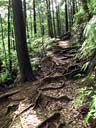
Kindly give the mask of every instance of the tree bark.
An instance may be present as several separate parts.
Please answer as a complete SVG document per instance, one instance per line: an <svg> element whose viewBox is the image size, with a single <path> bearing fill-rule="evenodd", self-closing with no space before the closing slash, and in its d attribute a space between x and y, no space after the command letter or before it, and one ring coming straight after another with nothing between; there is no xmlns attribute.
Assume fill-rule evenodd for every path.
<svg viewBox="0 0 96 128"><path fill-rule="evenodd" d="M26 21L27 17L26 10L26 0L23 0L24 10L24 15L25 27L26 25Z"/></svg>
<svg viewBox="0 0 96 128"><path fill-rule="evenodd" d="M52 20L50 7L50 0L46 0L47 10L47 17L48 29L48 35L53 38L54 36L53 35L53 31Z"/></svg>
<svg viewBox="0 0 96 128"><path fill-rule="evenodd" d="M30 29L31 33L31 39L33 35L33 30L32 32L33 28L33 24L32 19L33 21L32 16L32 10L30 10L30 27L31 31Z"/></svg>
<svg viewBox="0 0 96 128"><path fill-rule="evenodd" d="M52 6L53 18L53 22L54 34L55 39L56 37L56 29L55 18L54 7L53 3L54 4L53 0L52 1Z"/></svg>
<svg viewBox="0 0 96 128"><path fill-rule="evenodd" d="M72 12L74 17L75 11L75 4L76 0L72 0L72 3L73 11Z"/></svg>
<svg viewBox="0 0 96 128"><path fill-rule="evenodd" d="M16 42L16 46L18 61L20 69L21 77L22 82L29 81L31 81L35 79L35 77L34 77L30 62L28 52L26 38L26 32L24 19L23 15L22 6L22 1L20 0L12 0L13 4L13 12L14 24L15 38Z"/></svg>
<svg viewBox="0 0 96 128"><path fill-rule="evenodd" d="M57 0L55 0L56 6L56 14L57 26L57 35L60 36L61 34L61 28L60 15L59 4L58 6Z"/></svg>
<svg viewBox="0 0 96 128"><path fill-rule="evenodd" d="M11 40L10 39L11 31L10 18L11 18L10 15L11 17L10 12L11 1L9 0L8 7L8 52L9 62L8 66L9 64L8 69L11 74L12 70L12 65L11 52Z"/></svg>
<svg viewBox="0 0 96 128"><path fill-rule="evenodd" d="M69 27L68 20L68 11L67 4L67 0L65 0L65 23L66 31L67 33L69 29L67 28Z"/></svg>
<svg viewBox="0 0 96 128"><path fill-rule="evenodd" d="M35 0L33 0L33 10L34 16L33 14L34 18L34 34L38 33L37 32L36 19L36 11L35 7L36 3L35 5Z"/></svg>

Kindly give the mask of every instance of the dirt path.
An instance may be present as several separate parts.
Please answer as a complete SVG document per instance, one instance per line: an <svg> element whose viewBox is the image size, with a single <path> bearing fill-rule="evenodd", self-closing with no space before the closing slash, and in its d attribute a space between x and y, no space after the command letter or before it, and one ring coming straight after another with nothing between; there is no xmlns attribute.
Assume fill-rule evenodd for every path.
<svg viewBox="0 0 96 128"><path fill-rule="evenodd" d="M21 87L15 88L17 89L19 88L20 92L10 97L10 101L5 103L8 107L6 107L8 113L8 114L12 115L12 113L8 112L9 108L10 109L14 111L16 109L15 113L13 113L12 120L12 125L11 123L10 128L37 128L35 127L42 128L84 128L83 122L81 116L77 116L78 114L74 106L75 101L77 94L77 90L79 86L75 80L73 80L75 75L81 71L80 64L75 58L76 53L78 48L77 46L71 46L70 42L68 41L60 41L56 44L52 48L51 55L45 59L41 61L41 68L39 72L38 79L38 80L32 83L26 83L26 84L21 86ZM6 124L2 126L2 122L0 125L1 128L6 128ZM9 102L11 105L8 106L8 104ZM19 108L17 110L16 106L17 107ZM6 114L6 111L5 113L2 114Z"/></svg>

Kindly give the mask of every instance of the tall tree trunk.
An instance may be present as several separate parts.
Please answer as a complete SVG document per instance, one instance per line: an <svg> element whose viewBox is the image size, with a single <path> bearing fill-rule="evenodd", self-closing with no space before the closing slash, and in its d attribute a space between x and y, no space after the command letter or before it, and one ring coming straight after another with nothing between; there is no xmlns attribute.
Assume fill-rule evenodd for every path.
<svg viewBox="0 0 96 128"><path fill-rule="evenodd" d="M68 18L68 11L67 4L67 0L65 0L65 23L66 31L67 33L69 29Z"/></svg>
<svg viewBox="0 0 96 128"><path fill-rule="evenodd" d="M33 73L30 62L28 52L26 39L26 35L25 24L23 14L22 8L22 4L21 0L12 0L13 4L13 12L14 24L15 36L16 42L16 46L18 61L20 69L21 77L21 79L23 82L28 81L34 80L35 78L33 74Z"/></svg>
<svg viewBox="0 0 96 128"><path fill-rule="evenodd" d="M53 32L52 20L50 7L50 0L46 0L47 10L47 17L48 29L48 34L50 37L54 37Z"/></svg>
<svg viewBox="0 0 96 128"><path fill-rule="evenodd" d="M15 43L14 37L15 38L14 34L13 21L13 14L11 12L11 20L10 18L11 22L11 25L12 23L11 28L11 34L12 40L11 38L12 44L12 46L13 50L16 50Z"/></svg>
<svg viewBox="0 0 96 128"><path fill-rule="evenodd" d="M46 50L45 49L43 35L44 37L44 24L42 14L43 16L43 11L41 15L39 11L39 13L40 25L41 30L42 42L42 49L43 47L42 53L42 57L46 56Z"/></svg>
<svg viewBox="0 0 96 128"><path fill-rule="evenodd" d="M61 26L60 18L60 14L59 10L60 12L58 2L59 1L55 0L56 6L56 14L57 26L57 35L60 36L61 34Z"/></svg>
<svg viewBox="0 0 96 128"><path fill-rule="evenodd" d="M34 22L34 34L38 33L37 32L36 19L36 6L35 8L36 4L35 2L37 1L33 0L33 10Z"/></svg>
<svg viewBox="0 0 96 128"><path fill-rule="evenodd" d="M27 15L26 10L26 0L23 0L24 10L24 14L23 12L24 16L25 26L26 26Z"/></svg>
<svg viewBox="0 0 96 128"><path fill-rule="evenodd" d="M11 32L10 34L11 30L10 19L11 14L10 16L10 12L11 0L9 0L8 9L8 49L9 63L9 67L8 67L10 74L12 71L12 63L11 56L12 58L11 53L11 43L10 36Z"/></svg>
<svg viewBox="0 0 96 128"><path fill-rule="evenodd" d="M33 31L31 30L33 30L32 27L32 23L33 25L32 20L32 10L30 10L30 23L31 35L31 39L33 35Z"/></svg>
<svg viewBox="0 0 96 128"><path fill-rule="evenodd" d="M11 33L12 37L13 49L16 50L14 38L14 31L12 27Z"/></svg>
<svg viewBox="0 0 96 128"><path fill-rule="evenodd" d="M44 19L41 15L40 19L41 21L40 20L41 24L40 22L41 26L40 24L41 28L41 33L42 37L43 37L45 33L44 28ZM43 16L43 13L42 14Z"/></svg>
<svg viewBox="0 0 96 128"><path fill-rule="evenodd" d="M74 17L75 11L75 4L76 0L72 0L72 4L73 10L72 8L73 11L72 12Z"/></svg>
<svg viewBox="0 0 96 128"><path fill-rule="evenodd" d="M51 34L52 36L50 37L54 37L53 29L52 18L50 6L50 0L48 1L49 3L48 2L49 6L49 12L50 22Z"/></svg>
<svg viewBox="0 0 96 128"><path fill-rule="evenodd" d="M52 1L52 7L53 19L53 23L54 33L54 37L56 37L56 29L55 18L54 7L53 3L54 4L53 0Z"/></svg>
<svg viewBox="0 0 96 128"><path fill-rule="evenodd" d="M24 20L25 24L26 34L28 37L29 39L29 31L28 26L27 15L26 2L26 0L23 0L23 5L24 9L23 9L24 11L23 16L24 14Z"/></svg>
<svg viewBox="0 0 96 128"><path fill-rule="evenodd" d="M68 31L72 32L71 31L73 23L74 13L75 13L73 7L74 9L73 5L73 1L75 0L68 0L67 6L68 14Z"/></svg>

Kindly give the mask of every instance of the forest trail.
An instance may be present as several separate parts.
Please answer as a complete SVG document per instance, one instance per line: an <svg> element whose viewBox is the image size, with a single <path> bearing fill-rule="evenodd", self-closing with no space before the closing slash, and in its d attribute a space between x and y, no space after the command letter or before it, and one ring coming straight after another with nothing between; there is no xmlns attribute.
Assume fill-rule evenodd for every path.
<svg viewBox="0 0 96 128"><path fill-rule="evenodd" d="M96 128L96 0L0 0L0 128Z"/></svg>
<svg viewBox="0 0 96 128"><path fill-rule="evenodd" d="M78 112L75 107L75 100L77 95L77 91L80 87L76 80L74 78L75 75L81 71L81 66L78 60L76 60L75 56L77 52L78 46L74 46L70 43L69 39L68 41L59 41L55 44L52 47L48 52L51 52L50 56L42 60L41 65L40 72L39 70L38 80L33 82L34 83L27 83L24 85L19 86L13 89L15 90L19 90L19 92L9 97L9 102L7 96L7 101L2 101L2 105L0 105L0 109L2 112L2 114L0 110L0 126L2 128L8 128L9 123L10 125L9 115L12 115L13 115L11 119L12 125L11 123L10 128L19 128L17 127L24 128L37 128L35 127L42 128L84 128L84 123L83 125L82 117ZM13 114L12 114L12 110L13 110ZM6 115L6 119L5 117L4 115Z"/></svg>

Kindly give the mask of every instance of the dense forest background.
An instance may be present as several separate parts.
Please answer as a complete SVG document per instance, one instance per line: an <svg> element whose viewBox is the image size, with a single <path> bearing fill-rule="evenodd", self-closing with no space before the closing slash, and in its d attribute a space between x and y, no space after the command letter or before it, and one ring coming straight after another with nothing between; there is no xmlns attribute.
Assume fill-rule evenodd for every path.
<svg viewBox="0 0 96 128"><path fill-rule="evenodd" d="M43 80L45 84L47 81L57 80L58 78L57 76L53 77L52 73L60 69L59 74L64 70L63 75L58 77L60 81L61 79L66 82L65 78L69 81L74 80L76 84L79 83L80 85L79 92L77 89L78 95L75 100L77 106L80 113L84 114L84 121L90 124L90 128L96 128L96 0L0 0L0 91L1 97L0 95L0 100L6 97L6 92L17 87L21 83L30 82L34 83L36 81L41 80L39 83ZM55 55L59 54L60 59L65 61L67 65L62 64L57 60L58 56L54 57L52 50ZM46 65L52 61L59 67L54 70L54 66L50 69L51 65ZM64 44L63 49L57 45L59 43ZM50 57L54 59L43 62ZM36 102L37 106L38 94L33 94L37 96ZM7 99L11 94L7 92ZM60 125L61 127L58 126L58 128L64 128ZM67 63L67 59L71 60ZM69 45L67 48L64 46ZM70 43L66 43L67 40ZM49 72L46 70L52 70ZM44 81L46 77L48 79ZM50 80L50 75L52 75Z"/></svg>
<svg viewBox="0 0 96 128"><path fill-rule="evenodd" d="M65 1L64 0L58 1L59 0L51 1L47 1L49 0L43 1L39 1L33 0L35 1L23 1L22 6L24 17L24 22L25 26L24 25L21 27L25 27L26 30L26 34L25 36L29 51L31 50L30 56L34 56L34 53L43 49L42 52L44 52L37 55L44 56L46 51L45 46L46 48L46 43L44 42L49 42L47 38L51 37L50 39L51 41L51 38L63 38L64 33L68 32L73 34L74 33L79 35L78 39L78 41L81 37L83 41L82 35L83 37L83 31L86 24L92 17L95 13L95 0L91 1L92 0L86 1L88 0L81 1L77 0L69 1L71 0ZM1 74L0 72L1 77L0 78L2 82L3 80L4 79L10 79L12 73L16 73L17 67L17 61L16 48L15 37L14 33L13 20L12 1L0 1L0 18L1 30L0 34L1 42L0 48L2 53L0 59L1 65L0 63L0 68ZM21 26L23 21L20 22L19 15L23 15L19 12L21 14L15 15L14 13L15 17L17 16L20 23L15 27L17 27ZM20 7L14 7L16 11L20 10L18 8ZM81 30L79 32L78 28L79 29ZM84 42L82 41L81 45ZM16 46L19 47L20 49L20 46ZM35 68L34 65L33 68ZM38 47L37 49L35 48Z"/></svg>

